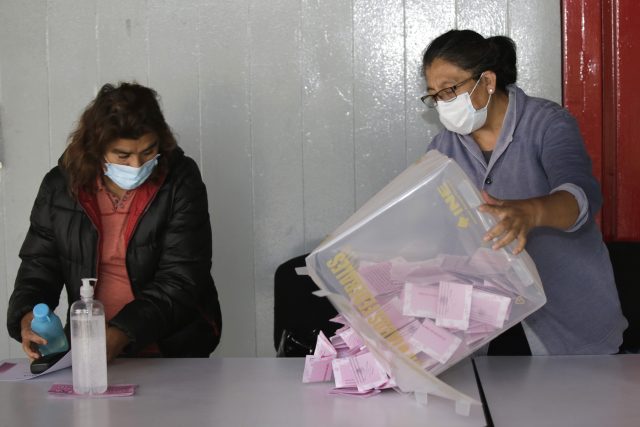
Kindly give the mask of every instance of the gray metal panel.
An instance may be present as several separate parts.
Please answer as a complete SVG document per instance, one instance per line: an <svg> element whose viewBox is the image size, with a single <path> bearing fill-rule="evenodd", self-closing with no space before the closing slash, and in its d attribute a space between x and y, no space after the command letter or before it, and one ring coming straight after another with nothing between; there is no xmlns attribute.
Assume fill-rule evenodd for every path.
<svg viewBox="0 0 640 427"><path fill-rule="evenodd" d="M5 191L4 178L5 172L0 167L0 313L6 313L7 309L8 301L12 287L7 279L7 268L5 230L6 223L5 212ZM5 159L5 146L6 144L3 125L5 104L2 95L2 86L5 82L3 78L3 60L6 61L7 52L6 45L3 41L8 39L8 34L6 31L8 25L7 21L8 17L7 7L4 2L0 2L0 166ZM5 327L0 328L0 350L0 360L9 355L9 347L11 340Z"/></svg>
<svg viewBox="0 0 640 427"><path fill-rule="evenodd" d="M555 0L538 0L534 2L523 0L510 0L509 7L510 20L509 24L511 36L517 44L518 52L518 83L529 95L542 97L561 103L562 87L561 73L562 69L562 39L560 15L560 3Z"/></svg>
<svg viewBox="0 0 640 427"><path fill-rule="evenodd" d="M5 188L3 182L4 171L0 170L0 271L2 272L0 278L0 312L3 316L3 320L6 319L8 301L13 286L9 282L7 275L7 263L5 245L5 233L4 226L6 222L4 211L5 201ZM9 347L13 340L9 337L7 329L3 323L0 332L0 360L9 356ZM0 122L0 144L2 144L2 123ZM0 97L0 120L2 116L1 111L2 101ZM7 250L12 253L12 247ZM0 11L3 9L0 5Z"/></svg>
<svg viewBox="0 0 640 427"><path fill-rule="evenodd" d="M302 104L303 159L304 181L304 252L310 251L329 233L335 229L353 213L355 205L353 118L353 55L352 14L351 3L339 0L321 2L305 0L302 7L302 67L301 71L303 91Z"/></svg>
<svg viewBox="0 0 640 427"><path fill-rule="evenodd" d="M161 98L161 104L165 118L175 133L179 144L187 154L201 164L200 122L199 77L198 17L199 9L197 5L179 0L167 0L160 3L152 2L148 3L149 25L149 85L158 92Z"/></svg>
<svg viewBox="0 0 640 427"><path fill-rule="evenodd" d="M6 267L2 288L7 300L12 289L19 264L17 253L23 242L28 226L28 216L44 173L49 169L49 126L47 56L47 9L45 0L25 2L14 0L2 2L2 24L0 28L1 88L1 111L2 133L4 142L3 151L2 187L4 192L4 239ZM11 339L9 348L4 347L0 352L0 357L19 357L24 355L19 345ZM1 337L6 337L4 323Z"/></svg>
<svg viewBox="0 0 640 427"><path fill-rule="evenodd" d="M97 29L98 85L123 81L136 81L141 84L148 84L147 70L148 62L148 18L146 2L138 2L127 0L97 0Z"/></svg>
<svg viewBox="0 0 640 427"><path fill-rule="evenodd" d="M399 0L354 0L354 94L356 206L359 207L391 180L406 168L406 160L404 58L404 29L403 2Z"/></svg>
<svg viewBox="0 0 640 427"><path fill-rule="evenodd" d="M422 70L422 58L428 44L439 35L454 27L456 18L454 0L437 0L426 2L422 0L407 0L405 8L406 44L406 67L405 71L406 79L406 125L407 147L407 164L411 163L423 155L431 139L443 128L434 109L428 109L418 98L426 93L426 83Z"/></svg>
<svg viewBox="0 0 640 427"><path fill-rule="evenodd" d="M300 45L300 2L296 0L276 0L268 2L253 0L250 11L250 26L252 51L251 64L251 98L252 120L251 125L254 172L254 241L256 302L257 354L261 356L274 354L272 334L273 326L273 274L278 265L290 258L292 254L302 253L304 246L302 164Z"/></svg>
<svg viewBox="0 0 640 427"><path fill-rule="evenodd" d="M497 35L505 35L507 30L508 6L508 0L485 0L481 1L473 0L457 0L457 22L456 27L459 29L471 29L481 34L486 37Z"/></svg>
<svg viewBox="0 0 640 427"><path fill-rule="evenodd" d="M200 86L202 113L203 177L207 184L213 235L213 274L219 294L223 316L223 331L220 351L216 351L216 356L239 356L254 355L256 351L256 340L253 235L253 190L250 121L249 64L251 48L248 29L248 0L223 0L203 7L200 12L200 26L199 43L202 53L200 68Z"/></svg>
<svg viewBox="0 0 640 427"><path fill-rule="evenodd" d="M93 98L96 92L97 79L96 30L96 11L94 2L48 2L48 46L49 92L51 153L50 166L54 166L66 146L68 138L74 128L81 113Z"/></svg>
<svg viewBox="0 0 640 427"><path fill-rule="evenodd" d="M48 2L48 45L50 140L50 165L54 166L66 147L70 134L74 129L83 111L95 96L98 84L97 41L96 26L97 22L96 5L92 2L73 3L69 2ZM64 320L68 306L66 290L62 290L60 304L55 311Z"/></svg>

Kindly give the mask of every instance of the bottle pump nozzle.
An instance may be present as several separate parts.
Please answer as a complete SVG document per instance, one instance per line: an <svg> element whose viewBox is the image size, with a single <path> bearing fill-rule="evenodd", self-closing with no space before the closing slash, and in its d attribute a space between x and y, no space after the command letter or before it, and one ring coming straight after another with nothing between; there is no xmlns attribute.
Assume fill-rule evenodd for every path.
<svg viewBox="0 0 640 427"><path fill-rule="evenodd" d="M94 283L97 282L97 278L85 278L81 279L82 283L80 291L80 294L82 298L92 298L94 294L94 289L91 284L92 280Z"/></svg>

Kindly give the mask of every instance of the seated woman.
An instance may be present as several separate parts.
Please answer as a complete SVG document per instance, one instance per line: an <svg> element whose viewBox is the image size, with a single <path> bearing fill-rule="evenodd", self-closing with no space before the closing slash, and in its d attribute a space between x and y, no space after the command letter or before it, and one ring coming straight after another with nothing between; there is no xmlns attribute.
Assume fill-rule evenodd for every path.
<svg viewBox="0 0 640 427"><path fill-rule="evenodd" d="M54 308L58 305L62 288L66 287L69 304L78 299L82 278L97 277L94 296L105 305L107 353L108 360L120 356L208 357L219 343L221 330L221 313L216 289L210 272L212 263L212 241L206 190L196 163L181 150L164 118L153 90L137 84L122 83L118 86L105 85L83 113L57 166L44 177L32 210L29 229L19 254L22 260L8 307L7 324L10 335L21 343L29 359L39 358L36 346L45 341L31 330L32 308L41 301Z"/></svg>

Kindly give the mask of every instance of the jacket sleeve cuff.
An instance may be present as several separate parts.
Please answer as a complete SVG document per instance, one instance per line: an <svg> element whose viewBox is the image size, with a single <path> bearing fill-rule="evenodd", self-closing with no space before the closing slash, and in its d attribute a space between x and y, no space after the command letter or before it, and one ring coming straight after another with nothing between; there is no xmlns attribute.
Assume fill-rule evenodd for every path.
<svg viewBox="0 0 640 427"><path fill-rule="evenodd" d="M567 232L573 232L579 229L587 220L589 216L589 204L586 195L582 189L578 186L574 184L570 183L565 183L555 188L550 192L551 194L560 191L564 191L568 192L573 195L576 200L578 204L579 210L579 214L576 220L572 226L565 230Z"/></svg>

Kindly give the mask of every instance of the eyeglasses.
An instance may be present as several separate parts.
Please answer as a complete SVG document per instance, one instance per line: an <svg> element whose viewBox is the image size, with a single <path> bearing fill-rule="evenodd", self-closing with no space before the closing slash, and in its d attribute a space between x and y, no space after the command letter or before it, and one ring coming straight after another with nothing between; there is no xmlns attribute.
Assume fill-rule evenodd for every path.
<svg viewBox="0 0 640 427"><path fill-rule="evenodd" d="M445 88L439 91L432 95L425 95L419 98L424 104L430 108L434 108L437 104L438 101L448 102L452 101L457 98L456 90L457 90L466 83L471 80L477 80L480 76L472 76L450 87Z"/></svg>

